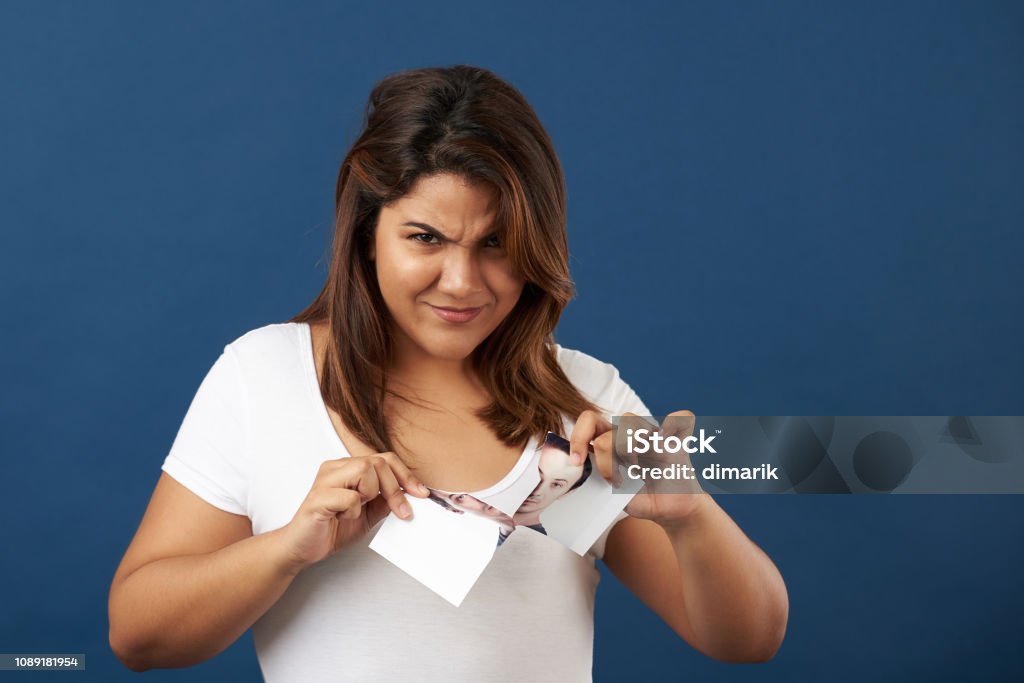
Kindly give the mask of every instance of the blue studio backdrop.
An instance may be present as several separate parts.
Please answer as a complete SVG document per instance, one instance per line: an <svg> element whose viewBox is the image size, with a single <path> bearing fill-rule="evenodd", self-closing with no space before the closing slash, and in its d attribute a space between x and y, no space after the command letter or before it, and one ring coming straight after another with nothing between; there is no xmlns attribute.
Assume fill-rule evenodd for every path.
<svg viewBox="0 0 1024 683"><path fill-rule="evenodd" d="M564 163L569 195L569 235L577 294L556 331L559 342L614 364L656 414L684 408L707 415L991 415L1024 413L1024 225L1024 4L1010 2L546 3L393 3L6 2L0 8L3 353L0 596L0 652L78 652L87 656L86 680L133 679L108 649L106 602L110 579L136 528L190 399L224 345L251 329L290 318L312 300L325 278L336 169L358 129L371 85L396 69L466 63L487 67L516 85L534 105ZM961 679L1022 680L1024 498L1017 496L761 496L720 496L720 504L779 565L792 601L787 639L773 661L750 667L717 663L690 649L604 570L596 608L595 681L671 675L695 681ZM193 669L150 672L148 679L198 681L259 680L252 640L247 634L226 652Z"/></svg>

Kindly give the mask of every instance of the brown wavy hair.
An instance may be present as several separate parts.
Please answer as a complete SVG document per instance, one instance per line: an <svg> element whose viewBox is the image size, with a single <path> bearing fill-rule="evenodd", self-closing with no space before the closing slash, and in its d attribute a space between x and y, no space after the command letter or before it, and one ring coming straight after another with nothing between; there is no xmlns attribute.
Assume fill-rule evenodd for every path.
<svg viewBox="0 0 1024 683"><path fill-rule="evenodd" d="M289 322L327 323L330 331L321 381L321 396L357 437L380 452L394 450L384 414L387 372L392 360L391 318L382 297L368 247L374 235L380 208L406 195L418 178L440 173L456 173L471 182L491 183L500 198L496 218L509 259L526 280L520 299L506 318L472 353L471 364L493 401L477 414L505 445L522 445L529 436L562 431L561 413L574 418L585 409L597 409L569 381L553 355L553 331L565 306L575 293L568 266L565 187L562 169L550 139L531 106L517 89L486 69L467 65L449 67L408 70L387 76L373 88L366 107L362 130L341 164L336 186L336 212L331 262L326 282L316 299Z"/></svg>

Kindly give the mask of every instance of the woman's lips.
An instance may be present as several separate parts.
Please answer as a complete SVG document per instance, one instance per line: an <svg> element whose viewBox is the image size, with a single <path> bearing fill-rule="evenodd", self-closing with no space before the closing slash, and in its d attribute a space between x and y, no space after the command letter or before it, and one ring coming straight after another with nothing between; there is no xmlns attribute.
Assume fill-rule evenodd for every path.
<svg viewBox="0 0 1024 683"><path fill-rule="evenodd" d="M438 307L428 304L435 314L444 321L455 323L466 323L472 320L481 312L483 307L458 309Z"/></svg>

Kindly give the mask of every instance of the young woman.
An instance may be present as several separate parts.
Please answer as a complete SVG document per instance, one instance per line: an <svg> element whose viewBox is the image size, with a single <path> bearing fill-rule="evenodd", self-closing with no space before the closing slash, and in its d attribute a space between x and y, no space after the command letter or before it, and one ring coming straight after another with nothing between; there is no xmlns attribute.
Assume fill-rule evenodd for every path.
<svg viewBox="0 0 1024 683"><path fill-rule="evenodd" d="M551 333L573 292L568 267L564 184L559 160L535 113L518 91L485 69L461 66L401 72L386 78L371 92L363 131L342 163L337 184L334 245L328 280L316 300L293 320L253 330L228 345L207 374L185 416L143 519L113 579L109 602L111 647L128 668L182 667L212 658L252 627L261 670L267 681L375 680L396 676L469 680L578 680L591 678L594 596L598 558L690 645L722 661L761 661L771 658L783 639L788 608L785 584L771 561L706 494L639 495L584 558L540 534L512 534L460 608L454 608L367 548L375 527L389 511L407 518L406 496L427 497L426 486L485 498L516 473L548 430L567 436L576 455L593 445L602 477L611 474L610 415L650 413L612 366L554 343Z"/></svg>

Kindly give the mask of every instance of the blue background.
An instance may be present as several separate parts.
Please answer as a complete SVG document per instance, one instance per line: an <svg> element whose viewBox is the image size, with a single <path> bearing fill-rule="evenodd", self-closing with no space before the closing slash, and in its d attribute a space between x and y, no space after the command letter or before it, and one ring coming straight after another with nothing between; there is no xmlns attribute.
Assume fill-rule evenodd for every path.
<svg viewBox="0 0 1024 683"><path fill-rule="evenodd" d="M0 652L86 652L90 680L131 678L108 649L106 603L109 581L135 530L191 396L224 345L250 329L289 318L313 299L324 279L337 167L358 129L365 99L376 80L398 69L465 62L488 67L522 89L553 137L567 176L572 265L579 292L559 325L558 341L615 364L656 414L687 407L699 414L1024 414L1024 277L1021 272L1024 204L1024 5L998 2L561 3L395 3L3 3L0 15L3 354L0 597ZM607 573L599 591L594 671L598 681L674 673L686 681L953 678L1021 679L1024 501L1020 496L746 496L719 499L744 530L775 559L788 583L792 610L786 642L770 664L743 666L716 663L689 648ZM225 653L193 669L152 672L148 678L199 681L258 679L258 667L248 634ZM395 675L415 670L415 662L398 662Z"/></svg>

